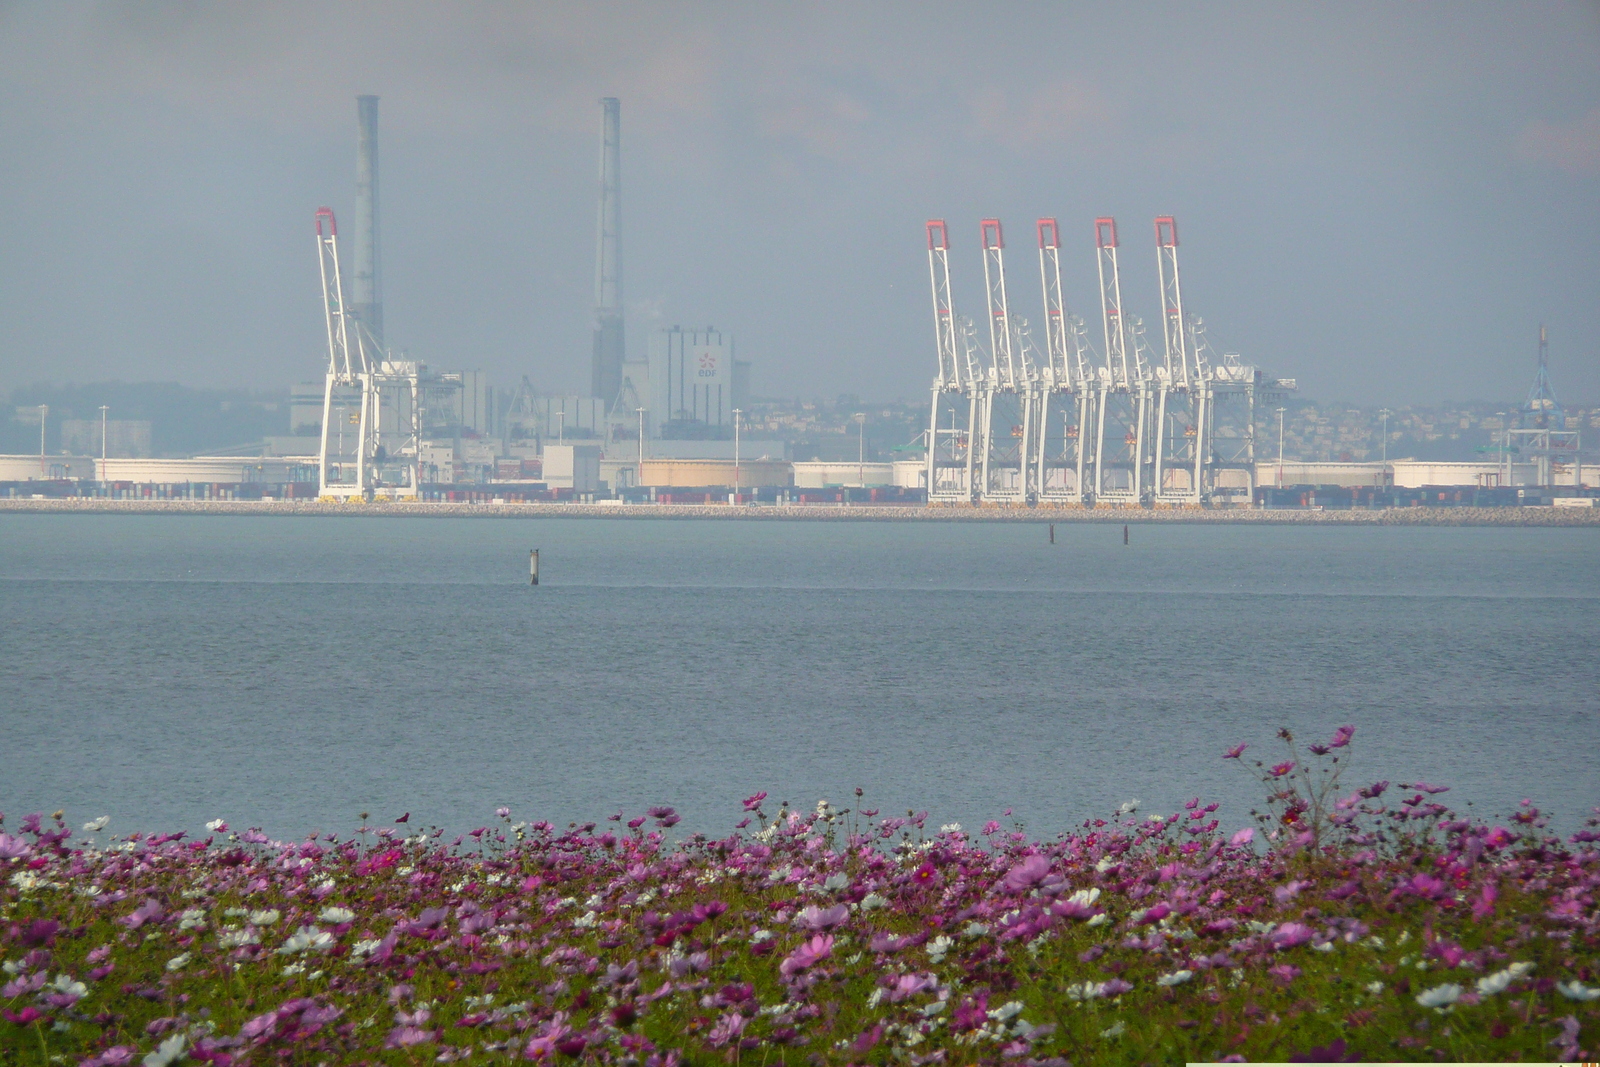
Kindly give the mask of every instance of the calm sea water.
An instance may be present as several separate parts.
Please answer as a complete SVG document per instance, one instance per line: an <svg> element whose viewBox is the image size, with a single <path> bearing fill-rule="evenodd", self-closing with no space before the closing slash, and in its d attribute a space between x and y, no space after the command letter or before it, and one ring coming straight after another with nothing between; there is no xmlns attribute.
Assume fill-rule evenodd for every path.
<svg viewBox="0 0 1600 1067"><path fill-rule="evenodd" d="M1427 779L1456 787L1447 798L1489 814L1533 796L1570 828L1600 799L1600 534L1590 530L1135 526L1127 548L1117 527L1059 525L1053 547L1042 525L0 515L0 811L68 809L74 822L109 813L115 830L193 828L216 816L281 835L350 830L359 812L464 830L491 820L496 805L563 824L670 802L686 815L682 829L726 830L747 793L844 806L864 786L867 806L975 824L1011 808L1032 832L1053 833L1135 797L1164 812L1196 793L1223 802L1224 828L1245 825L1260 788L1219 752L1239 740L1271 753L1279 725L1316 738L1347 721L1358 726L1351 781ZM542 586L527 586L528 548L541 548Z"/></svg>

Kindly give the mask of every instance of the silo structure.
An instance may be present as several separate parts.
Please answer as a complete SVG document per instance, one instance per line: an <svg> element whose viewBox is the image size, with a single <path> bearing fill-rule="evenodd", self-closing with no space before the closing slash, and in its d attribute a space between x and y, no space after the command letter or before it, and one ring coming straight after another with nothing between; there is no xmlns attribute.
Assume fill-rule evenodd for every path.
<svg viewBox="0 0 1600 1067"><path fill-rule="evenodd" d="M379 97L372 95L357 96L358 112L358 142L355 217L353 313L381 344L383 336L383 313L379 248L379 175L377 130Z"/></svg>
<svg viewBox="0 0 1600 1067"><path fill-rule="evenodd" d="M599 196L597 226L595 313L592 365L592 395L610 407L617 398L621 385L625 346L622 289L620 216L620 101L614 97L601 100L603 111L602 139L599 174Z"/></svg>

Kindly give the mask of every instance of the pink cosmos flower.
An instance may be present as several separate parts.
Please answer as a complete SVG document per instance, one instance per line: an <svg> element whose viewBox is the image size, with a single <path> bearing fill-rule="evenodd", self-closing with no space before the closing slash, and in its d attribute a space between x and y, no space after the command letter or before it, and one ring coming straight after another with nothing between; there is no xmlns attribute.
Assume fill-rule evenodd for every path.
<svg viewBox="0 0 1600 1067"><path fill-rule="evenodd" d="M823 909L813 905L808 906L796 914L794 923L806 929L817 931L829 929L845 921L849 915L848 905L839 904Z"/></svg>
<svg viewBox="0 0 1600 1067"><path fill-rule="evenodd" d="M1275 949L1282 950L1299 946L1312 940L1314 936L1314 929L1304 924L1291 922L1282 924L1275 929L1269 936L1270 941Z"/></svg>
<svg viewBox="0 0 1600 1067"><path fill-rule="evenodd" d="M1003 882L1005 888L1013 892L1021 892L1043 881L1050 872L1051 865L1047 857L1033 855L1027 857L1012 867L1004 877Z"/></svg>
<svg viewBox="0 0 1600 1067"><path fill-rule="evenodd" d="M767 792L763 791L747 797L743 802L743 807L745 811L753 812L760 808L761 804L767 797Z"/></svg>
<svg viewBox="0 0 1600 1067"><path fill-rule="evenodd" d="M708 1042L714 1047L720 1048L738 1039L743 1032L749 1021L737 1011L720 1017L708 1036Z"/></svg>
<svg viewBox="0 0 1600 1067"><path fill-rule="evenodd" d="M1281 777L1292 771L1296 765L1294 761L1287 761L1271 768L1270 773L1272 777Z"/></svg>
<svg viewBox="0 0 1600 1067"><path fill-rule="evenodd" d="M15 836L0 832L0 860L18 859L27 856L31 850L31 846L19 836Z"/></svg>
<svg viewBox="0 0 1600 1067"><path fill-rule="evenodd" d="M1292 984L1302 973L1301 969L1291 964L1286 963L1277 965L1268 969L1267 973L1273 977L1275 981L1286 987Z"/></svg>
<svg viewBox="0 0 1600 1067"><path fill-rule="evenodd" d="M819 934L800 946L780 963L780 973L787 977L791 977L810 968L831 955L835 940L831 935Z"/></svg>
<svg viewBox="0 0 1600 1067"><path fill-rule="evenodd" d="M1242 846L1250 844L1253 839L1255 829L1247 827L1235 833L1230 839L1230 844L1234 846Z"/></svg>
<svg viewBox="0 0 1600 1067"><path fill-rule="evenodd" d="M1352 739L1356 727L1347 724L1337 728L1329 744L1329 748L1342 748L1348 745Z"/></svg>
<svg viewBox="0 0 1600 1067"><path fill-rule="evenodd" d="M1242 743L1227 751L1222 758L1227 759L1239 759L1244 751L1250 746L1248 744Z"/></svg>

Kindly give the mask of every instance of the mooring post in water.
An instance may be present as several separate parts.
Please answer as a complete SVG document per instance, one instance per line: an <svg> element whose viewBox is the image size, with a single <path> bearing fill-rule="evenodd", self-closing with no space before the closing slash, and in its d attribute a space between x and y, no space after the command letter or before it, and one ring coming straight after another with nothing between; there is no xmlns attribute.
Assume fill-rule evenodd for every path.
<svg viewBox="0 0 1600 1067"><path fill-rule="evenodd" d="M1049 526L1049 543L1053 545L1055 542L1055 524L1051 523Z"/></svg>
<svg viewBox="0 0 1600 1067"><path fill-rule="evenodd" d="M1129 543L1129 528L1125 523L1123 531L1123 542L1126 547Z"/></svg>
<svg viewBox="0 0 1600 1067"><path fill-rule="evenodd" d="M530 584L533 586L539 586L539 549L532 549L530 552Z"/></svg>

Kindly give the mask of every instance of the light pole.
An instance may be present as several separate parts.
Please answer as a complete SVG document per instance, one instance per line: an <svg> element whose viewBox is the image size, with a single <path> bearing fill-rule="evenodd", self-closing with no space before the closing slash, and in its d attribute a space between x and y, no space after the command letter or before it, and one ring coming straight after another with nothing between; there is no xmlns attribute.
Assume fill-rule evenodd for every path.
<svg viewBox="0 0 1600 1067"><path fill-rule="evenodd" d="M40 459L41 465L41 479L47 474L46 463L46 421L48 413L48 405L42 404L39 407L41 427Z"/></svg>
<svg viewBox="0 0 1600 1067"><path fill-rule="evenodd" d="M1276 410L1279 417L1279 442L1277 474L1278 488L1283 488L1284 433L1284 416L1286 409L1280 406Z"/></svg>
<svg viewBox="0 0 1600 1067"><path fill-rule="evenodd" d="M732 409L732 414L734 418L735 470L735 502L738 502L740 487L740 423L741 409Z"/></svg>
<svg viewBox="0 0 1600 1067"><path fill-rule="evenodd" d="M638 464L636 482L636 486L642 486L642 464L644 456L644 420L645 408L640 407L635 410L638 416Z"/></svg>
<svg viewBox="0 0 1600 1067"><path fill-rule="evenodd" d="M1387 419L1392 413L1388 408L1380 409L1380 414L1382 418L1382 465L1383 469L1381 473L1387 486L1388 481L1387 452L1388 435L1387 430Z"/></svg>
<svg viewBox="0 0 1600 1067"><path fill-rule="evenodd" d="M108 479L107 474L107 423L108 405L101 405L100 410L102 414L102 459L100 479L103 485Z"/></svg>
<svg viewBox="0 0 1600 1067"><path fill-rule="evenodd" d="M564 411L557 411L558 425L558 445L564 444Z"/></svg>
<svg viewBox="0 0 1600 1067"><path fill-rule="evenodd" d="M856 413L853 417L858 423L858 487L864 488L864 413Z"/></svg>

